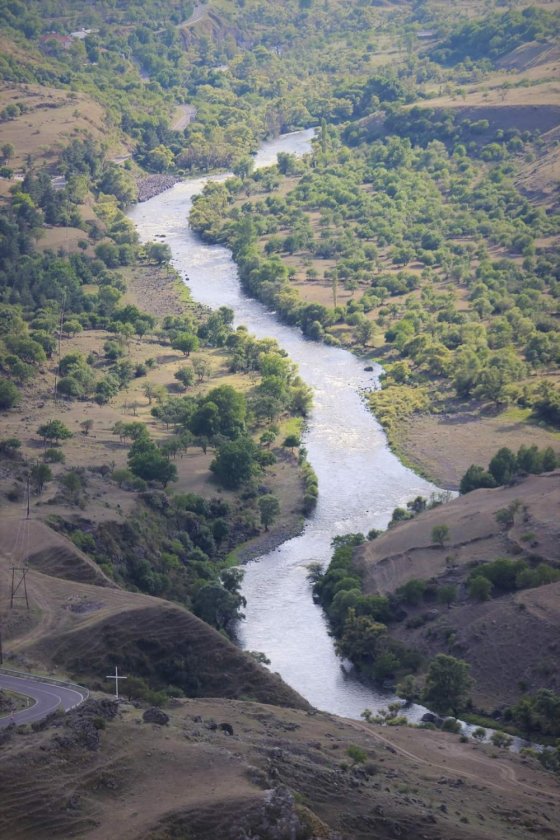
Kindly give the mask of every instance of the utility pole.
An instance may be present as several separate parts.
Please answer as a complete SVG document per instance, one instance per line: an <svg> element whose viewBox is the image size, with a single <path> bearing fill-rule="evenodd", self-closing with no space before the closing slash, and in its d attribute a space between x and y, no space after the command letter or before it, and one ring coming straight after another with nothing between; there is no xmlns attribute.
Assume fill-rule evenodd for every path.
<svg viewBox="0 0 560 840"><path fill-rule="evenodd" d="M58 361L55 370L54 393L54 401L57 402L58 382L60 371L61 349L61 342L64 319L66 300L66 292L63 290L62 297L58 333Z"/></svg>
<svg viewBox="0 0 560 840"><path fill-rule="evenodd" d="M29 603L26 582L26 576L28 571L28 567L11 567L12 575L11 585L10 608L13 608L15 598L25 599L27 609L29 609ZM18 590L23 583L23 595L17 595ZM21 573L16 585L15 576L16 572Z"/></svg>
<svg viewBox="0 0 560 840"><path fill-rule="evenodd" d="M119 676L118 672L118 668L119 667L115 666L115 675L107 675L105 679L115 680L115 697L118 701L119 697L119 680L124 680L128 678L125 676Z"/></svg>

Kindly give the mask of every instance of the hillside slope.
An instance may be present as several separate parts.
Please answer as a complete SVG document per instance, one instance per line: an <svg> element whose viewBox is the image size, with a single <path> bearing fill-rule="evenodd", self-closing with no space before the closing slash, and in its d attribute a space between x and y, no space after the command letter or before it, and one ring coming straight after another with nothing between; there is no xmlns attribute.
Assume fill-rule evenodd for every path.
<svg viewBox="0 0 560 840"><path fill-rule="evenodd" d="M112 836L127 840L164 840L187 837L197 840L237 840L251 836L263 840L337 840L388 840L394 838L445 840L524 840L530 835L556 837L560 831L558 803L560 791L556 778L538 769L534 760L496 751L480 744L460 744L455 735L407 729L384 729L320 713L314 714L231 700L182 700L169 710L170 722L162 727L142 721L142 712L124 704L113 721L114 708L95 701L41 732L22 737L15 735L3 746L0 761L0 835L7 829L14 840L77 836L99 840ZM364 751L365 763L349 767L347 751L350 746ZM219 724L229 724L229 735ZM101 717L103 729L94 729Z"/></svg>
<svg viewBox="0 0 560 840"><path fill-rule="evenodd" d="M51 547L31 555L27 584L30 606L28 611L23 600L15 600L13 609L9 609L10 582L12 559L0 553L0 605L3 615L4 654L8 664L73 675L91 686L103 686L105 674L118 665L122 672L141 678L154 688L164 688L170 685L196 696L247 697L264 702L305 708L309 705L283 682L209 626L181 607L157 598L105 585L106 580L100 573L101 585L62 579L52 557L61 558L65 569L74 562L74 568L88 567L85 560L69 541L58 535L54 535L58 550ZM40 571L34 558L47 556L48 560Z"/></svg>
<svg viewBox="0 0 560 840"><path fill-rule="evenodd" d="M470 597L466 581L472 569L503 556L526 560L531 566L543 561L555 567L560 563L559 536L560 472L556 472L527 478L511 486L475 491L402 524L356 550L353 564L361 574L366 594L391 594L411 580L433 581L439 586L456 586L456 600L448 610L445 606L430 610L426 620L426 604L406 607L406 621L393 626L392 633L429 656L441 651L458 656L470 662L476 683L473 699L486 708L514 702L527 690L543 687L558 690L560 667L558 636L560 629L560 582L502 594L481 603ZM496 521L496 513L517 501L522 505L511 526L505 527ZM447 524L449 537L442 546L433 542L432 527Z"/></svg>

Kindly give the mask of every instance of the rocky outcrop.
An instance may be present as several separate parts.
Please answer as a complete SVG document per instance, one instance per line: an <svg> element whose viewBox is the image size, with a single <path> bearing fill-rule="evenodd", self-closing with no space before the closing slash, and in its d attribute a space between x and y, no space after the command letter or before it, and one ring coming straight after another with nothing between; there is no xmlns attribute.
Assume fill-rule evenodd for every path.
<svg viewBox="0 0 560 840"><path fill-rule="evenodd" d="M311 840L318 840L319 836L328 840L341 840L341 835L332 832L323 824L316 826L312 824L320 822L315 815L305 809L297 808L293 794L286 786L281 785L266 792L262 804L248 815L242 825L233 827L230 836L232 840L251 840L258 838L265 840L302 840L307 837ZM320 828L320 835L313 830L315 826Z"/></svg>
<svg viewBox="0 0 560 840"><path fill-rule="evenodd" d="M152 707L143 712L143 721L146 723L151 723L163 726L169 724L169 716L164 712L160 709L156 707Z"/></svg>
<svg viewBox="0 0 560 840"><path fill-rule="evenodd" d="M180 180L176 175L153 174L141 179L138 184L138 202L143 202L148 200L174 186Z"/></svg>

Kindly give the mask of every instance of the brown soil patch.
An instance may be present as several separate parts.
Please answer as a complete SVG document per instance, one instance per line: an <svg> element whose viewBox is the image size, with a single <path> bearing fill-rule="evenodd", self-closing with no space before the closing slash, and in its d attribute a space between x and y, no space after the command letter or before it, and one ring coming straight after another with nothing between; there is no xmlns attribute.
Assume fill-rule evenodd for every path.
<svg viewBox="0 0 560 840"><path fill-rule="evenodd" d="M52 250L58 252L62 250L67 254L83 252L89 256L93 256L93 250L89 242L87 248L82 249L78 243L88 242L87 234L81 228L67 227L43 227L41 236L37 241L37 251Z"/></svg>

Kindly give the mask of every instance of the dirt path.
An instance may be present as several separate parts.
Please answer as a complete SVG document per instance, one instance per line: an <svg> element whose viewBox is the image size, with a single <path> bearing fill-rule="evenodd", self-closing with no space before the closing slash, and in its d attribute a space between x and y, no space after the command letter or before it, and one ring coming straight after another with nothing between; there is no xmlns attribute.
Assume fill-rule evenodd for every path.
<svg viewBox="0 0 560 840"><path fill-rule="evenodd" d="M171 126L172 131L183 131L196 116L197 110L195 106L187 104L182 104L177 107Z"/></svg>
<svg viewBox="0 0 560 840"><path fill-rule="evenodd" d="M366 733L376 740L395 750L400 754L421 764L442 770L447 773L451 772L505 792L509 792L512 784L525 790L547 797L560 800L560 790L558 793L547 791L524 782L519 778L514 768L510 764L498 759L493 762L492 767L497 769L505 784L501 784L491 781L476 773L470 772L464 768L465 752L463 748L459 751L452 743L446 745L446 756L451 760L456 759L452 764L442 764L408 750L376 732L366 725L355 721L347 720L347 724L353 729ZM487 761L468 755L468 761L487 769Z"/></svg>

